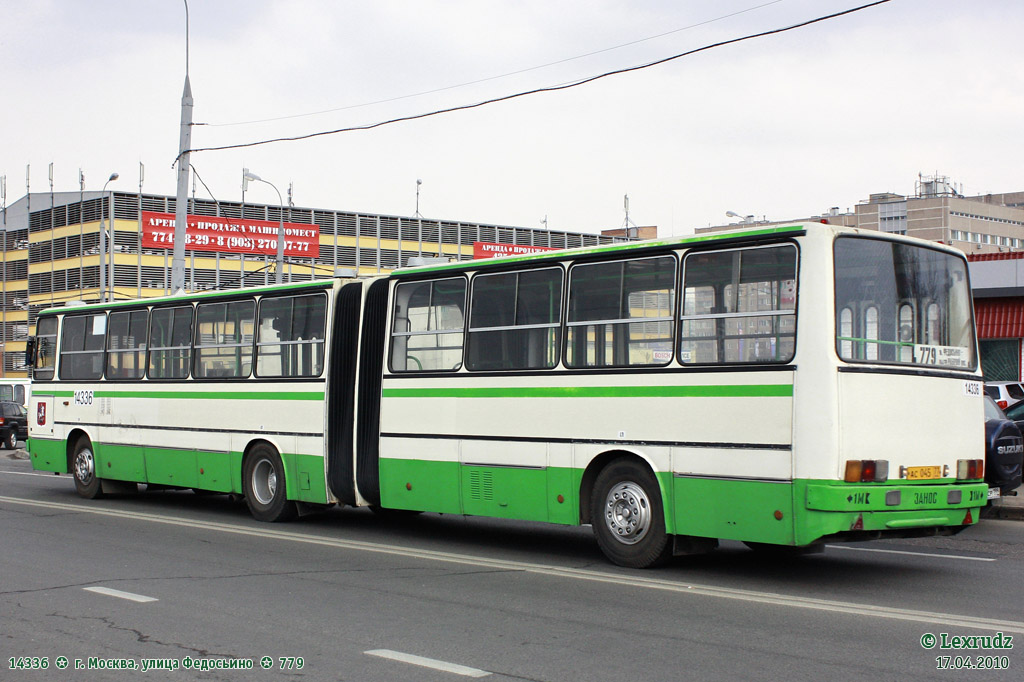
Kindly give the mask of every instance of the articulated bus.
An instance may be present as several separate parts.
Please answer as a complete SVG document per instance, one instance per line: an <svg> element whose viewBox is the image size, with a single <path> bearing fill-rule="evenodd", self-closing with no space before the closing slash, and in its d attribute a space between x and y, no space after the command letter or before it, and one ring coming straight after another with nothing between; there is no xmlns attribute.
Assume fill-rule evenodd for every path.
<svg viewBox="0 0 1024 682"><path fill-rule="evenodd" d="M49 309L39 314L34 345L29 448L34 469L72 474L78 493L92 499L125 482L241 495L259 521L282 521L318 507L338 505L591 525L599 547L613 563L645 568L680 554L708 551L725 538L760 548L812 551L828 542L955 533L975 523L985 502L982 388L966 260L955 249L896 235L813 224L794 225L410 268L368 279L339 279Z"/></svg>

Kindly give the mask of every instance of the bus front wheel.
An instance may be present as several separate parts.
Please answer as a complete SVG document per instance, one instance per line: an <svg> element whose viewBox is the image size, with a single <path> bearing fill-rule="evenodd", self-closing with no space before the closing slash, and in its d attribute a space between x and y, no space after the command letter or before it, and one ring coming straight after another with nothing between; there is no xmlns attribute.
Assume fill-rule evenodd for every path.
<svg viewBox="0 0 1024 682"><path fill-rule="evenodd" d="M284 468L280 456L271 446L264 444L255 446L246 459L243 472L243 481L247 505L253 517L260 521L269 522L279 522L293 520L297 515L297 509L294 502L287 499L286 492Z"/></svg>
<svg viewBox="0 0 1024 682"><path fill-rule="evenodd" d="M612 462L597 477L591 499L592 525L595 536L602 551L613 563L630 568L646 568L664 563L671 555L671 544L665 529L663 506L657 481L648 469L631 459L623 458Z"/></svg>
<svg viewBox="0 0 1024 682"><path fill-rule="evenodd" d="M101 482L96 474L96 466L94 453L90 441L86 438L82 438L76 444L72 458L72 472L75 484L76 490L81 497L88 499L95 499L102 496Z"/></svg>

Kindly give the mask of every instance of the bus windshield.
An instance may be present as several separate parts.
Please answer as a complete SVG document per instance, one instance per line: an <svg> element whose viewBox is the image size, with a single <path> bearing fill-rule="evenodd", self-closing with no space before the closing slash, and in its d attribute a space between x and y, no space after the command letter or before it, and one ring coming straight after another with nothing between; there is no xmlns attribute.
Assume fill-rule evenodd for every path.
<svg viewBox="0 0 1024 682"><path fill-rule="evenodd" d="M834 244L837 352L842 360L852 362L890 363L973 370L976 366L974 334L966 265L963 259L935 249L878 239L850 238L838 238Z"/></svg>

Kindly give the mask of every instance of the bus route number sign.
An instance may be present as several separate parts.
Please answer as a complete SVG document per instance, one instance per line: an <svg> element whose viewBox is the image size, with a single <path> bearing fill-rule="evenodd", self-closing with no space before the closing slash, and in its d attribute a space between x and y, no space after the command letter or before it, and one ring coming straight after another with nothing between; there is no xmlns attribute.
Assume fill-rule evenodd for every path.
<svg viewBox="0 0 1024 682"><path fill-rule="evenodd" d="M952 346L945 346L914 344L914 363L945 367L966 368L970 366L970 354L967 348Z"/></svg>

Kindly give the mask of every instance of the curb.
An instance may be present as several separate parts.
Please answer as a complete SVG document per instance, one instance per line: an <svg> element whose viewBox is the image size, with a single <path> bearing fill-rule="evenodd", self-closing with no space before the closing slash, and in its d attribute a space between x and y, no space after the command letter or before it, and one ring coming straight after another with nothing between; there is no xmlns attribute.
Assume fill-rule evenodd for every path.
<svg viewBox="0 0 1024 682"><path fill-rule="evenodd" d="M1006 507L994 507L984 514L984 518L989 518L1007 520L1024 520L1024 508Z"/></svg>
<svg viewBox="0 0 1024 682"><path fill-rule="evenodd" d="M1018 489L1016 495L1001 498L993 502L985 511L985 516L989 518L1016 520L1024 520L1024 489Z"/></svg>

